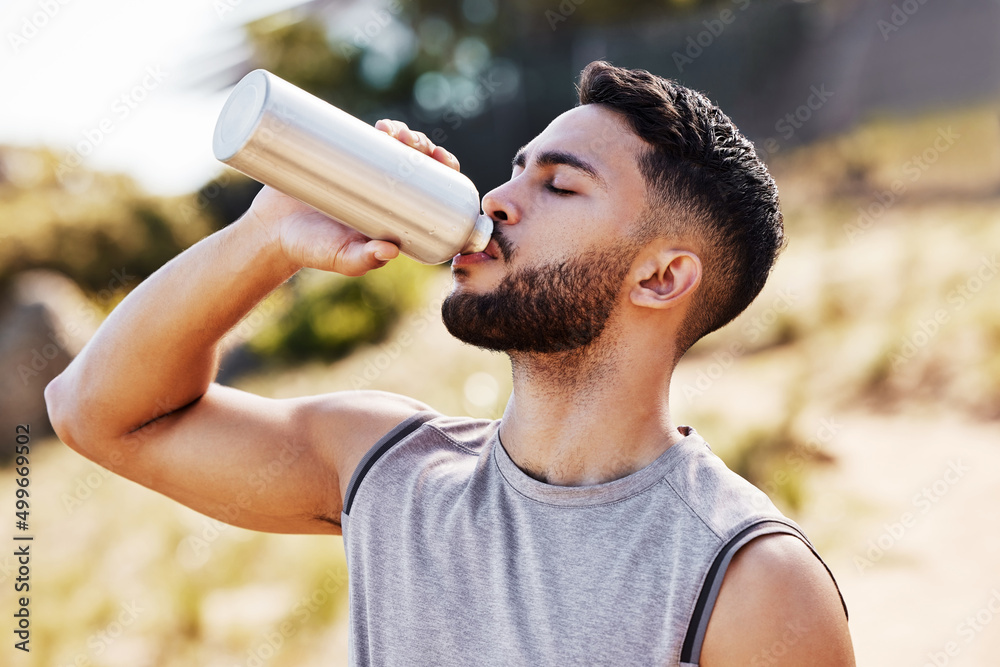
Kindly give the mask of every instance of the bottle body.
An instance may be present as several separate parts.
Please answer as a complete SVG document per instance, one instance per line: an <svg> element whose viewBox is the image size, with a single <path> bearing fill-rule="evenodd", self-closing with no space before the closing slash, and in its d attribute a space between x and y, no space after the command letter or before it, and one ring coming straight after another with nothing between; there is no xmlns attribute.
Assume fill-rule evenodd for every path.
<svg viewBox="0 0 1000 667"><path fill-rule="evenodd" d="M221 111L212 141L216 158L247 175L301 201L372 238L396 243L401 252L423 263L436 264L450 260L456 253L481 251L488 242L494 226L488 216L481 216L479 192L468 178L339 109L264 70L254 70L237 84Z"/></svg>

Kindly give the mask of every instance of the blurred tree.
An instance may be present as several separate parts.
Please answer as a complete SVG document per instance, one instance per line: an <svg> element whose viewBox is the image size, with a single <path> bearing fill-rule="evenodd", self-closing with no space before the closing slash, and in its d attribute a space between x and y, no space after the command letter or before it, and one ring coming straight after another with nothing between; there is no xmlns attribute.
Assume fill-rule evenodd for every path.
<svg viewBox="0 0 1000 667"><path fill-rule="evenodd" d="M81 165L66 170L66 161L48 150L0 147L0 239L0 289L4 288L15 273L32 268L48 268L65 274L92 295L108 291L129 289L179 252L218 225L206 208L197 206L196 195L165 198L152 196L142 192L131 178L118 174L96 172ZM123 274L132 278L122 281Z"/></svg>
<svg viewBox="0 0 1000 667"><path fill-rule="evenodd" d="M475 80L477 74L490 68L498 57L528 63L534 59L538 38L566 27L565 37L581 27L648 18L669 19L708 6L732 7L734 0L639 0L625 4L616 0L555 0L548 2L521 0L500 4L497 0L390 0L374 3L345 3L321 0L250 22L246 28L253 52L253 62L236 72L241 76L254 67L262 67L361 117L371 112L414 104L432 112L444 105L434 104L448 95L435 95L421 82L426 74Z"/></svg>

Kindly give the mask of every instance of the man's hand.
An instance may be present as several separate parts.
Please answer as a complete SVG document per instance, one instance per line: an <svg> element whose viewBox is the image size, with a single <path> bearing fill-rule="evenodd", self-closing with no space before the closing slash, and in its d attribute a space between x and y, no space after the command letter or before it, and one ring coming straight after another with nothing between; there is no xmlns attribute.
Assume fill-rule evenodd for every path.
<svg viewBox="0 0 1000 667"><path fill-rule="evenodd" d="M399 254L398 247L388 241L373 240L305 204L266 185L255 198L247 214L246 224L251 224L272 244L279 248L292 266L313 268L353 276L360 276L373 269L379 268ZM401 121L379 120L375 127L411 147L456 170L461 167L454 155L430 141L424 133L411 130Z"/></svg>
<svg viewBox="0 0 1000 667"><path fill-rule="evenodd" d="M384 265L399 254L399 248L390 242L371 239L309 206L266 185L256 196L241 223L254 227L269 246L277 248L293 268L311 268L353 276L359 276Z"/></svg>

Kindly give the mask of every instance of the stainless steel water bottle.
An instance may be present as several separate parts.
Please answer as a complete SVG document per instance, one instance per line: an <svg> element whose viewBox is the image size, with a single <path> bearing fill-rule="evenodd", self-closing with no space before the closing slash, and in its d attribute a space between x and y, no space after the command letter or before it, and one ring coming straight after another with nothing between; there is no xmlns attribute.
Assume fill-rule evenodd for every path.
<svg viewBox="0 0 1000 667"><path fill-rule="evenodd" d="M457 254L483 251L494 228L491 218L480 214L480 196L469 178L267 71L259 68L243 77L224 104L214 131L213 149L217 159L255 179L305 203L372 238L396 243L401 252L423 263L436 264L448 261Z"/></svg>

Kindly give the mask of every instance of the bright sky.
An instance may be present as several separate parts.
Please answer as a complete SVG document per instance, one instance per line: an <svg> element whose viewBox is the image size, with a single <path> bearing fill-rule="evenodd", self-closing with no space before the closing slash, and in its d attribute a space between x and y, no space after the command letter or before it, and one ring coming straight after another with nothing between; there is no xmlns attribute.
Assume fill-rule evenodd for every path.
<svg viewBox="0 0 1000 667"><path fill-rule="evenodd" d="M240 25L249 18L297 3L293 0L173 0L158 2L135 0L0 0L0 144L47 145L71 157L74 150L90 168L128 172L152 193L169 194L192 191L223 169L212 154L211 139L215 121L228 92L191 85L210 68L224 68L222 55L241 43Z"/></svg>

